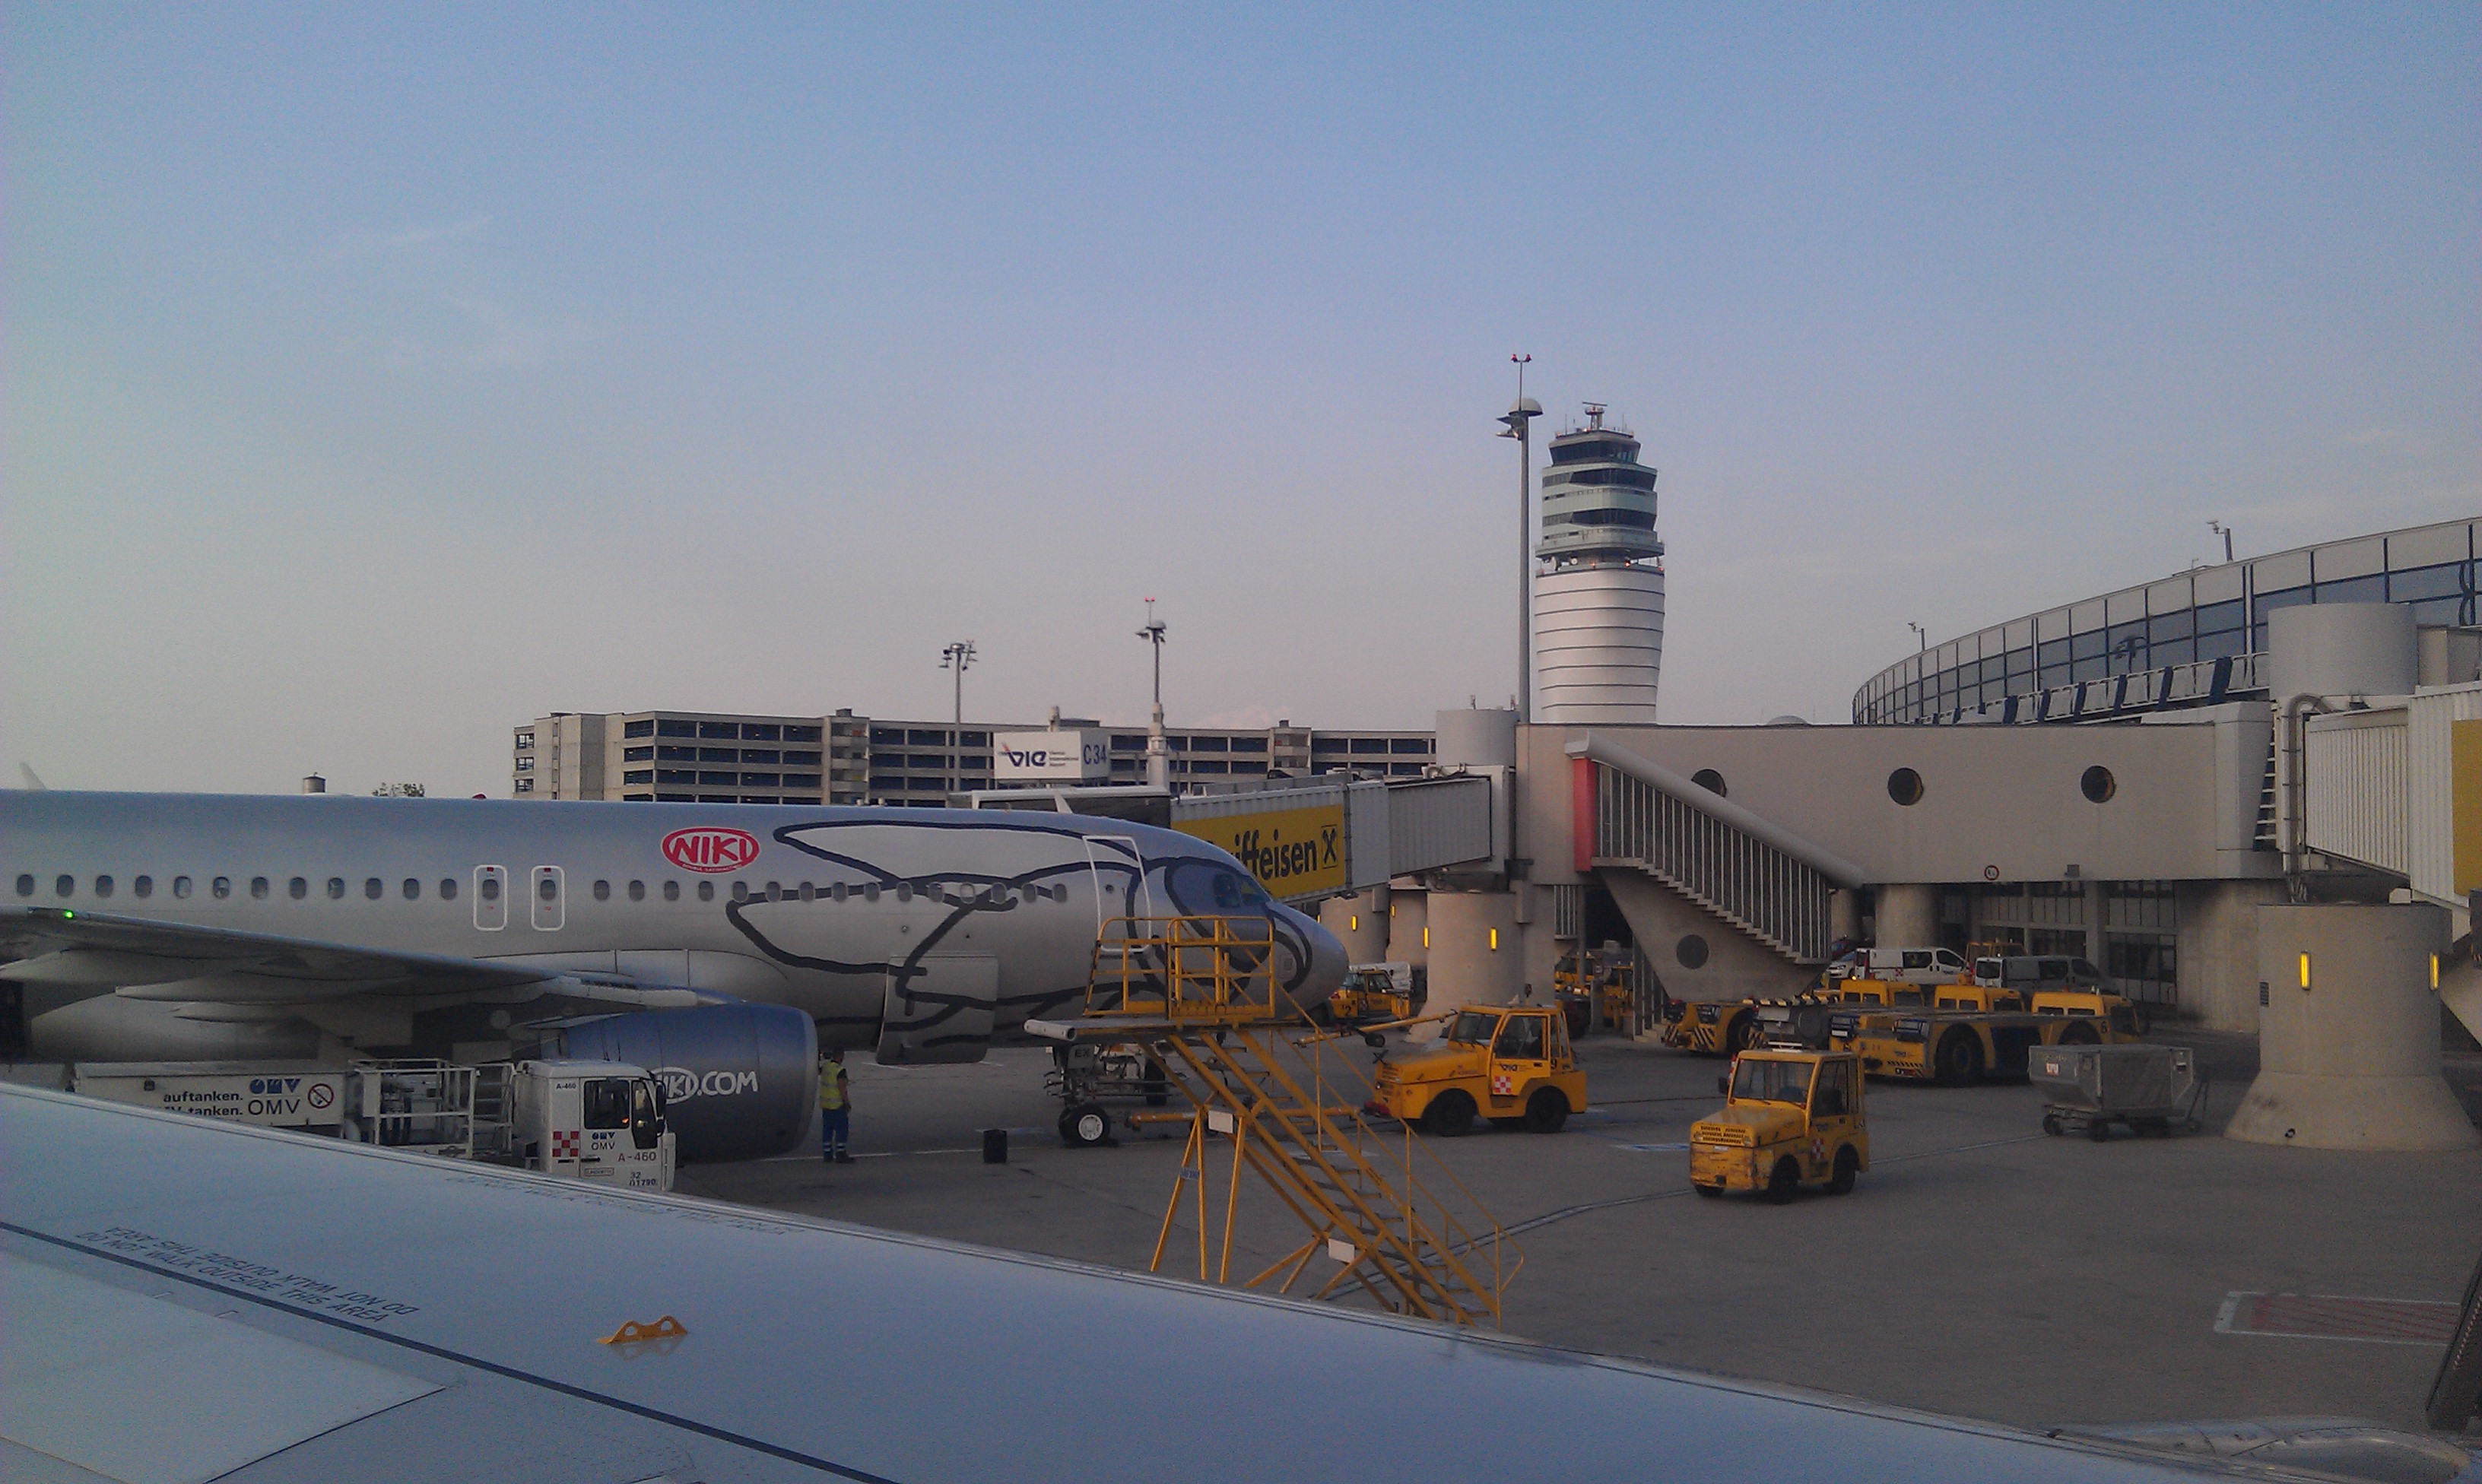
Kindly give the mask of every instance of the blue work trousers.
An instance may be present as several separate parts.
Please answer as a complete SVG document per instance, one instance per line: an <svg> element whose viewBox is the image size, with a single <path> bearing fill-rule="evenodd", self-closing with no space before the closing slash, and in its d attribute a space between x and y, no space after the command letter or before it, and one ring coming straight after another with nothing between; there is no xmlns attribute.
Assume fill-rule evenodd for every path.
<svg viewBox="0 0 2482 1484"><path fill-rule="evenodd" d="M847 1152L850 1128L850 1108L836 1108L821 1110L822 1152L825 1157L840 1156Z"/></svg>

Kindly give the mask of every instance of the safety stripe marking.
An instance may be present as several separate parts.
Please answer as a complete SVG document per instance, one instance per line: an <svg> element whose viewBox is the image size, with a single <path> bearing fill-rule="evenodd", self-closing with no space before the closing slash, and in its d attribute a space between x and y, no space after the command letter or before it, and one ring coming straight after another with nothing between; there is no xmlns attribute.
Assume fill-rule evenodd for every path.
<svg viewBox="0 0 2482 1484"><path fill-rule="evenodd" d="M2226 1295L2213 1327L2215 1333L2433 1346L2444 1345L2452 1337L2458 1311L2454 1303L2352 1296L2235 1290Z"/></svg>

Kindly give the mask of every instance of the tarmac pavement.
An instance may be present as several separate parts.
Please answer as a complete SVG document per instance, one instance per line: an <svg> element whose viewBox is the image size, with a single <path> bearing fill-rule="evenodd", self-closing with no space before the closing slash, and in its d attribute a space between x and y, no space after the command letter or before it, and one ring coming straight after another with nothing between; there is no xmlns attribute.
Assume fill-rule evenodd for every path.
<svg viewBox="0 0 2482 1484"><path fill-rule="evenodd" d="M1602 1037L1580 1044L1595 1106L1555 1136L1492 1130L1428 1144L1515 1235L1527 1256L1504 1309L1508 1333L1560 1345L2025 1425L2321 1413L2417 1427L2449 1312L2482 1254L2482 1155L2357 1155L2241 1144L2214 1136L2257 1069L2253 1039L2168 1029L2156 1038L2195 1044L2215 1080L2206 1134L2095 1142L2041 1133L2039 1095L2021 1082L1955 1089L1872 1081L1867 1096L1874 1161L1851 1196L1806 1195L1790 1206L1690 1197L1685 1145L1691 1122L1715 1106L1719 1062ZM1147 1268L1181 1159L1180 1132L1124 1135L1111 1148L1064 1148L1042 1081L1047 1052L1011 1048L970 1067L885 1068L853 1057L855 1164L827 1167L813 1154L683 1171L683 1191L775 1210L1140 1270ZM1235 1271L1274 1262L1305 1237L1263 1189L1246 1200ZM2448 1076L2470 1110L2482 1111L2482 1057L2454 1056ZM1174 1233L1165 1271L1196 1277L1198 1237L1185 1222ZM980 1129L1011 1129L1010 1163L982 1163Z"/></svg>

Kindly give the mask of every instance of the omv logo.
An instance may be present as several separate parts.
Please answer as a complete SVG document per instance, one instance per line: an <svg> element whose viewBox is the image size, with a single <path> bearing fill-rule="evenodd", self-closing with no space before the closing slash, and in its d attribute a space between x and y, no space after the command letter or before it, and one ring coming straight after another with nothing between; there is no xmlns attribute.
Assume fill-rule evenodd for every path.
<svg viewBox="0 0 2482 1484"><path fill-rule="evenodd" d="M753 835L741 829L710 826L677 830L663 838L662 852L668 861L685 871L703 873L721 873L742 869L754 863L759 853L759 843Z"/></svg>

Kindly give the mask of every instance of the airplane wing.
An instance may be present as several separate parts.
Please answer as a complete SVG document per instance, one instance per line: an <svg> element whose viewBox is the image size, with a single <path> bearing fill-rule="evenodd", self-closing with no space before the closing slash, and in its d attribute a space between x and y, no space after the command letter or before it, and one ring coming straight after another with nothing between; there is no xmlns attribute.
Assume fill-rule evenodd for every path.
<svg viewBox="0 0 2482 1484"><path fill-rule="evenodd" d="M230 1004L294 1004L365 994L454 999L493 991L558 990L570 999L660 1009L719 1002L720 997L682 989L640 985L623 977L570 974L539 965L382 950L84 910L0 907L0 950L16 961L0 965L0 977L29 984L113 986L125 998L185 1003Z"/></svg>
<svg viewBox="0 0 2482 1484"><path fill-rule="evenodd" d="M288 1481L403 1473L432 1481L1012 1480L1115 1481L1683 1481L1843 1477L1945 1481L2136 1481L2276 1474L2127 1455L2107 1446L1639 1366L1410 1321L678 1198L605 1191L541 1177L0 1086L0 1472L13 1478ZM672 1337L612 1341L633 1324Z"/></svg>

